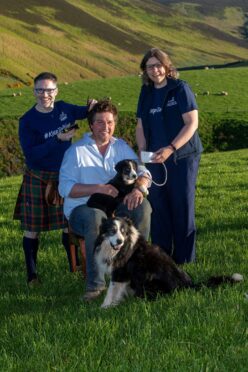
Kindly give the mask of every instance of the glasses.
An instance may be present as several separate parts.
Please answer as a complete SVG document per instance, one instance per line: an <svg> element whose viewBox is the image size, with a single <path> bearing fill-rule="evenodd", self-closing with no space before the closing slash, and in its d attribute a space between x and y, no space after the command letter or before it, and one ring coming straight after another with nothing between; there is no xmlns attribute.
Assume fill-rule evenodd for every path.
<svg viewBox="0 0 248 372"><path fill-rule="evenodd" d="M163 67L164 66L160 63L156 63L154 64L150 64L146 65L146 70L153 70L155 68L159 69Z"/></svg>
<svg viewBox="0 0 248 372"><path fill-rule="evenodd" d="M41 88L36 88L35 91L37 94L44 94L45 92L49 94L55 93L54 92L57 88L57 87L55 88L49 88L45 89Z"/></svg>

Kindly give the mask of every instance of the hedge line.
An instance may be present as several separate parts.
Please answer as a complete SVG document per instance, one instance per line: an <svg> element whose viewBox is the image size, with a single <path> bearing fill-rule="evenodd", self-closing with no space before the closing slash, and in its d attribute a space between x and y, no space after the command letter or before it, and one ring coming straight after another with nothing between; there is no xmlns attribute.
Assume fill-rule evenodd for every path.
<svg viewBox="0 0 248 372"><path fill-rule="evenodd" d="M230 112L230 113L205 113L200 113L199 131L205 151L208 152L239 149L248 147L248 114ZM22 173L23 169L24 161L18 138L18 118L8 118L0 120L0 177L9 176ZM130 145L137 149L135 142L135 129L136 121L134 112L120 112L118 124L116 128L116 135L125 138ZM78 139L84 131L88 130L87 121L79 122L80 128L77 134Z"/></svg>

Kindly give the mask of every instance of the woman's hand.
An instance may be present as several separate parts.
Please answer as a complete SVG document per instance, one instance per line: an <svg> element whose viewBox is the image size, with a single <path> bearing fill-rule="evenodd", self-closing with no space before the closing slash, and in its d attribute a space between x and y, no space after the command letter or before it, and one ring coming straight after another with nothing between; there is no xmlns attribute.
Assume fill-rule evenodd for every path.
<svg viewBox="0 0 248 372"><path fill-rule="evenodd" d="M152 163L163 163L171 156L174 151L172 147L170 145L159 149L158 151L154 152L152 159Z"/></svg>

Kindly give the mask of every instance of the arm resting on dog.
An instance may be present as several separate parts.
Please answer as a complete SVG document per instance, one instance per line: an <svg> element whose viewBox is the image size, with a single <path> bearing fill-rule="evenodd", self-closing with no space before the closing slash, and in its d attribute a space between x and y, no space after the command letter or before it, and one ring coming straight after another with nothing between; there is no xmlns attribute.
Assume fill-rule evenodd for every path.
<svg viewBox="0 0 248 372"><path fill-rule="evenodd" d="M69 194L69 197L74 198L78 198L83 196L87 196L91 195L95 193L100 193L112 196L113 197L117 197L118 193L118 190L113 186L109 184L80 184L76 183L78 184L74 184Z"/></svg>
<svg viewBox="0 0 248 372"><path fill-rule="evenodd" d="M134 189L130 193L126 195L123 201L123 203L127 205L129 211L134 209L143 202L144 197L144 193L140 190L141 185L142 186L146 189L151 186L151 177L149 173L144 172L140 175L136 181Z"/></svg>

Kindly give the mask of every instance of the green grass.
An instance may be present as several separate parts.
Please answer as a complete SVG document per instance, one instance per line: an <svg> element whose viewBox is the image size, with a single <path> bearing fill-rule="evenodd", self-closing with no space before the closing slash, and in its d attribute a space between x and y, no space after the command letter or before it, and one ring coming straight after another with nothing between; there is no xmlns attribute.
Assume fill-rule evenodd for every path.
<svg viewBox="0 0 248 372"><path fill-rule="evenodd" d="M178 371L231 371L247 371L248 359L248 303L243 296L247 292L248 260L247 242L248 238L247 218L248 214L247 166L248 150L221 153L203 154L200 168L196 199L196 216L198 229L197 246L197 264L184 265L186 269L197 281L219 273L230 274L237 271L244 275L244 282L232 287L225 285L213 291L204 288L197 292L186 290L148 302L144 300L130 299L116 308L105 310L99 308L102 298L91 304L83 304L78 300L84 289L84 283L80 273L70 274L67 269L65 253L60 243L60 232L55 232L41 235L41 247L39 253L39 271L42 281L41 287L29 291L25 283L25 268L21 244L22 235L17 222L12 221L12 214L21 178L16 177L0 179L0 214L1 250L0 261L1 273L0 310L1 314L0 365L2 371Z"/></svg>
<svg viewBox="0 0 248 372"><path fill-rule="evenodd" d="M226 112L238 112L243 115L247 115L247 109L248 93L246 87L246 82L248 79L248 67L243 67L239 68L232 68L208 70L182 71L179 78L186 80L191 86L193 91L198 94L196 98L199 106L200 112L217 112L221 113ZM138 74L134 76L106 79L82 80L65 85L62 81L59 87L59 92L58 99L77 104L85 104L88 96L96 98L111 97L113 101L118 107L119 111L131 111L135 112L141 85L141 80ZM0 119L3 118L19 117L34 104L34 99L31 86L30 88L6 89L0 91ZM220 91L226 91L229 96L219 96ZM12 97L12 94L21 92L21 96ZM203 95L205 91L209 91L209 95Z"/></svg>
<svg viewBox="0 0 248 372"><path fill-rule="evenodd" d="M248 7L243 0L236 1L230 8L230 0L224 0L214 4L201 0L185 3L181 1L162 4L160 1L122 0L63 0L36 2L28 0L23 5L17 0L13 0L6 6L0 3L0 76L4 76L2 69L7 71L14 75L16 79L26 82L30 82L30 75L36 75L43 70L52 70L62 79L66 81L76 81L81 77L90 79L100 77L124 76L138 72L139 64L143 54L152 46L157 46L168 52L177 66L198 65L216 63L224 63L248 58L247 47L247 42L242 34ZM6 86L6 81L0 81L0 90Z"/></svg>

